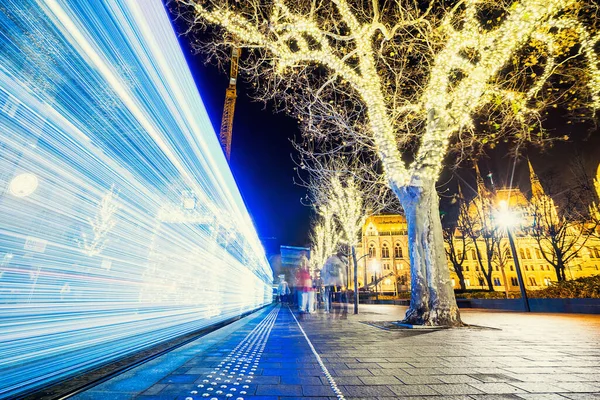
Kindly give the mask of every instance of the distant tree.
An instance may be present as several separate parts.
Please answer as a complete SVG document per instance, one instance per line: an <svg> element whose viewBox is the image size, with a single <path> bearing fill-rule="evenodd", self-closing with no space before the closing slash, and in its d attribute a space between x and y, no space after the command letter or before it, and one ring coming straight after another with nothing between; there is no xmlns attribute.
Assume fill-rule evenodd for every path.
<svg viewBox="0 0 600 400"><path fill-rule="evenodd" d="M465 216L468 211L463 197L459 189L459 195L455 197L459 209L456 223L450 224L444 227L444 240L446 244L446 253L459 280L461 290L465 290L466 288L464 277L463 265L466 258L467 237L465 233L466 229L465 225Z"/></svg>
<svg viewBox="0 0 600 400"><path fill-rule="evenodd" d="M321 270L328 257L334 254L340 242L341 236L336 222L334 216L331 205L327 204L320 204L315 206L315 216L311 225L311 230L309 235L310 239L311 252L310 263L311 267L316 270Z"/></svg>
<svg viewBox="0 0 600 400"><path fill-rule="evenodd" d="M531 204L529 212L533 219L533 223L530 231L535 240L544 259L554 267L558 281L566 280L566 266L579 256L587 241L595 233L599 221L589 218L586 208L590 203L589 191L581 184L565 189L563 183L558 183L555 175L549 175L546 179L548 194L543 190L540 181L532 181L532 193ZM553 197L560 201L560 208L556 206ZM572 182L581 182L581 178L573 177Z"/></svg>
<svg viewBox="0 0 600 400"><path fill-rule="evenodd" d="M360 234L367 218L371 215L376 214L385 209L391 210L390 205L394 199L381 177L373 173L373 169L367 167L359 160L355 158L339 158L315 153L305 150L301 150L302 160L299 164L302 171L308 174L308 180L301 179L300 183L308 188L311 203L314 207L320 223L314 226L312 234L315 238L323 236L322 242L330 241L321 248L332 253L337 249L330 247L341 242L346 243L353 256L353 264L356 268L356 255L355 248L360 239ZM326 236L326 229L330 231L328 239Z"/></svg>

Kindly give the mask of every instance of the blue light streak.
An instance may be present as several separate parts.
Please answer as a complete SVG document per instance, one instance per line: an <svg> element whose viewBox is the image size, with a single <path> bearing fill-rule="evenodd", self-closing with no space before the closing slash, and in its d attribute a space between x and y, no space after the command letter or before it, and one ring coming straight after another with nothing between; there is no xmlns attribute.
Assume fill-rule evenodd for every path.
<svg viewBox="0 0 600 400"><path fill-rule="evenodd" d="M181 334L188 333L252 310L271 301L271 272L258 239L160 0L67 1L55 0L3 0L0 13L0 397L14 397L32 388L40 387Z"/></svg>

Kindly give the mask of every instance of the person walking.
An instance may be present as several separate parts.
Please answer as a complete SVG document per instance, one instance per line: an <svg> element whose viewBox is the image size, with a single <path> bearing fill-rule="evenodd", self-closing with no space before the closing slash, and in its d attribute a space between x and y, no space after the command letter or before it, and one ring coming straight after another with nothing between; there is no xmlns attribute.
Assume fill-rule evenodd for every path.
<svg viewBox="0 0 600 400"><path fill-rule="evenodd" d="M301 313L310 313L309 301L309 297L312 295L313 289L312 279L307 265L303 265L298 272L297 281L299 284L298 288L300 292L299 311Z"/></svg>
<svg viewBox="0 0 600 400"><path fill-rule="evenodd" d="M283 275L279 275L279 280L280 280L277 291L278 297L278 302L287 304L290 291L287 281L285 279L285 275L281 274Z"/></svg>
<svg viewBox="0 0 600 400"><path fill-rule="evenodd" d="M328 258L325 263L322 270L322 277L325 288L324 298L325 308L325 312L328 313L334 311L332 303L341 301L341 292L345 283L344 274L345 269L348 259L341 250L334 255Z"/></svg>

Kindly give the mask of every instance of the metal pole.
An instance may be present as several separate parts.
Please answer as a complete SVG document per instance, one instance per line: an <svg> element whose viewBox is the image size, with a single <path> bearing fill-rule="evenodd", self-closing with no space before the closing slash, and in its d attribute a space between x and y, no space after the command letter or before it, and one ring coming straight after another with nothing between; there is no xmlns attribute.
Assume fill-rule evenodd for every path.
<svg viewBox="0 0 600 400"><path fill-rule="evenodd" d="M530 313L530 307L528 299L526 292L525 285L522 275L517 252L512 233L510 227L506 227L507 234L511 248L512 253L515 264L515 267L517 271L517 275L522 298L524 303L525 311Z"/></svg>
<svg viewBox="0 0 600 400"><path fill-rule="evenodd" d="M354 246L352 246L352 254L354 266L354 314L358 314L359 297L358 286L358 261L356 258L356 254Z"/></svg>

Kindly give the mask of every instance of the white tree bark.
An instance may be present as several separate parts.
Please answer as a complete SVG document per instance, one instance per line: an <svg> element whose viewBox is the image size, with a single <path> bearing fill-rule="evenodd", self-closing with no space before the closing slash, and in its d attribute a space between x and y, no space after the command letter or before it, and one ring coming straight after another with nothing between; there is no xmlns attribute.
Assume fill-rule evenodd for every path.
<svg viewBox="0 0 600 400"><path fill-rule="evenodd" d="M443 234L439 210L439 201L435 187L435 182L429 181L420 186L412 186L394 187L394 191L400 199L406 215L408 230L408 242L411 266L411 303L403 322L416 325L439 326L461 326L462 324L452 285L444 248Z"/></svg>

